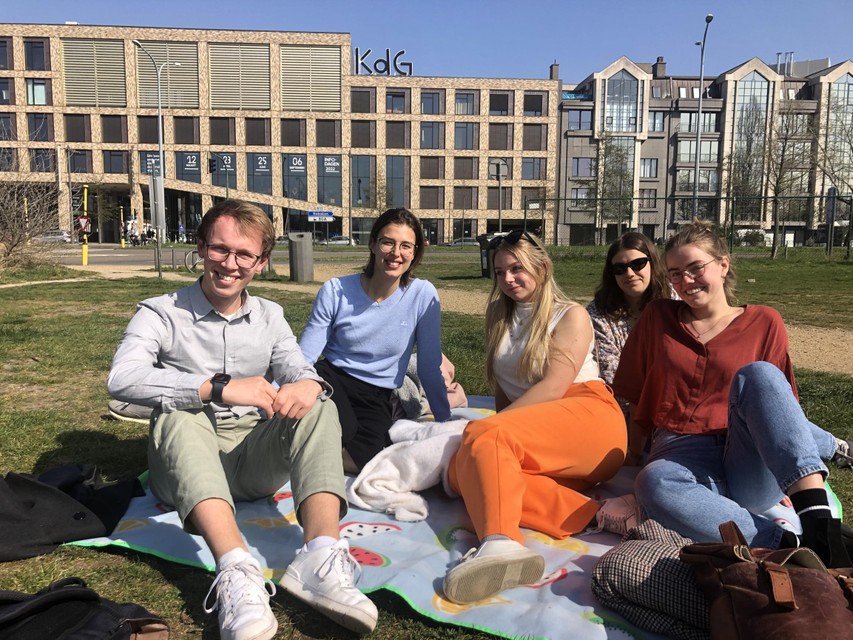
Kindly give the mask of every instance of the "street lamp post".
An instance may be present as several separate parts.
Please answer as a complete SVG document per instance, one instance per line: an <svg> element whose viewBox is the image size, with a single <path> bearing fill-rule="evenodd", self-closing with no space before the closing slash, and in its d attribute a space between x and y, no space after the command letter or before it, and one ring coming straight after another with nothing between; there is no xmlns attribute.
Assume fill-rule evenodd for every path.
<svg viewBox="0 0 853 640"><path fill-rule="evenodd" d="M702 121L702 104L704 89L704 60L706 39L709 26L713 18L713 14L707 14L705 18L705 28L701 42L696 42L696 46L700 46L700 68L699 91L697 120L696 143L694 168L693 197L693 218L698 217L698 201L699 167Z"/></svg>

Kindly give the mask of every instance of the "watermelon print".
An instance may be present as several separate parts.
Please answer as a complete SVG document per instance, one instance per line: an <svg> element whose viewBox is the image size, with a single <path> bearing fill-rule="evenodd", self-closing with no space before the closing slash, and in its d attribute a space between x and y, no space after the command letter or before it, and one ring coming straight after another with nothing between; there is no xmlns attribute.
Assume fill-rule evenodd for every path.
<svg viewBox="0 0 853 640"><path fill-rule="evenodd" d="M363 566L378 567L385 567L390 565L390 561L387 557L372 551L359 547L352 546L354 547L350 547L350 553L359 565Z"/></svg>
<svg viewBox="0 0 853 640"><path fill-rule="evenodd" d="M340 537L348 539L367 537L371 535L401 531L400 527L396 525L387 523L349 522L340 526Z"/></svg>

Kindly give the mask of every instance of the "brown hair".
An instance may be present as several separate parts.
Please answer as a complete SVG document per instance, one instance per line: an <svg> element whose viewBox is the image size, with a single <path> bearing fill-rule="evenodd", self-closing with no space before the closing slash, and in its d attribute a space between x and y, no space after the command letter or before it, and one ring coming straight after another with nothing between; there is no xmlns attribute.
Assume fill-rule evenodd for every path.
<svg viewBox="0 0 853 640"><path fill-rule="evenodd" d="M736 304L735 288L737 279L732 258L725 240L715 232L714 226L710 223L702 220L694 219L692 223L684 227L676 234L669 238L665 246L665 253L676 248L688 245L695 245L700 248L718 261L725 257L729 259L729 268L723 283L724 291L728 304L732 305Z"/></svg>
<svg viewBox="0 0 853 640"><path fill-rule="evenodd" d="M237 223L241 234L247 236L253 234L260 234L262 245L262 257L268 257L275 244L275 232L271 221L267 215L257 206L245 201L237 199L226 199L210 208L203 217L197 231L197 239L206 245L212 228L218 219L222 217L232 217Z"/></svg>
<svg viewBox="0 0 853 640"><path fill-rule="evenodd" d="M421 223L415 214L404 208L395 208L387 210L377 218L372 227L369 238L371 248L377 243L380 231L390 224L404 225L412 229L415 235L415 251L408 269L400 278L400 287L406 287L414 275L413 271L421 262L424 251L424 237ZM375 265L375 256L371 250L368 261L363 270L364 274L369 278L373 276Z"/></svg>

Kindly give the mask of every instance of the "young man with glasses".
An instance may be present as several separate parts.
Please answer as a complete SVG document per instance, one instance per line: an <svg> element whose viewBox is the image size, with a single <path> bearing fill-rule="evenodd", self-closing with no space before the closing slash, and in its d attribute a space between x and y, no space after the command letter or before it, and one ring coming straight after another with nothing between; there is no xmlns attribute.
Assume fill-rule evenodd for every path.
<svg viewBox="0 0 853 640"><path fill-rule="evenodd" d="M402 385L413 349L417 346L417 373L436 421L446 421L450 416L447 386L441 371L440 305L436 289L429 281L413 278L413 271L420 262L424 251L423 231L416 216L404 208L385 211L373 225L369 239L370 255L362 273L330 279L321 287L299 344L308 360L316 363L317 371L336 389L333 398L341 418L344 467L348 473L358 473L369 460L390 443L388 432L394 420L393 392Z"/></svg>
<svg viewBox="0 0 853 640"><path fill-rule="evenodd" d="M343 626L359 633L371 632L377 622L377 607L354 587L354 561L345 540L338 539L338 521L346 511L342 464L339 453L340 425L333 403L324 402L332 390L303 356L278 304L249 295L245 288L265 266L274 245L274 230L267 216L252 204L228 199L207 211L198 230L198 250L204 265L202 277L189 287L141 302L118 347L108 379L109 394L120 400L153 407L148 457L150 490L162 501L175 506L186 529L203 537L216 560L217 574L204 605L208 612L218 608L221 637L228 640L273 638L278 625L268 603L276 588L264 578L259 563L249 554L234 515L234 502L268 496L291 480L298 519L303 528L305 542L279 584Z"/></svg>

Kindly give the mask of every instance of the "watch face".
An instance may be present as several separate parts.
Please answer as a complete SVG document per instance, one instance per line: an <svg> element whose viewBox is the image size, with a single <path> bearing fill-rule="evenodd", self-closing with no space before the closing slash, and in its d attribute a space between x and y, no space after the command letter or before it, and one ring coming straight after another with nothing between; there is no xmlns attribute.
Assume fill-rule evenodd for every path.
<svg viewBox="0 0 853 640"><path fill-rule="evenodd" d="M214 375L212 381L219 383L226 384L230 381L231 377L230 375L222 373L218 373Z"/></svg>

